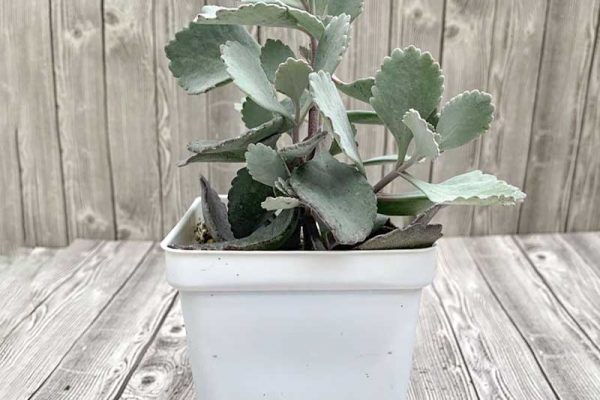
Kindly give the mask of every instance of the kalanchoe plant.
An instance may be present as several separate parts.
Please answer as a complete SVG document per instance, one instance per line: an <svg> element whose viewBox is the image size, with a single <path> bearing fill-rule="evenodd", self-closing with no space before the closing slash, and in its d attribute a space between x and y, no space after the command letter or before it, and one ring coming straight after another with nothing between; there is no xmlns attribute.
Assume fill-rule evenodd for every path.
<svg viewBox="0 0 600 400"><path fill-rule="evenodd" d="M199 140L189 144L188 149L193 154L179 165L197 162L245 163L232 182L226 207L205 179L201 179L204 221L196 233L197 242L185 248L229 250L316 250L349 249L370 250L430 247L441 235L441 226L428 224L435 213L445 206L515 205L526 197L519 189L480 171L472 171L436 184L423 181L410 174L410 167L420 162L432 161L442 154L476 139L490 128L494 109L490 95L477 90L462 93L440 108L444 78L439 65L430 54L413 47L394 50L374 76L347 83L336 77L335 71L349 45L351 25L363 10L362 0L245 0L237 9L205 5L195 20L166 47L171 69L179 84L190 94L200 94L233 81L246 95L241 108L241 117L247 128L241 135L220 141ZM398 153L362 161L355 136L359 124L379 124L385 126L396 142ZM310 36L310 48L292 49L280 41L268 39L262 46L244 29L247 24L296 29ZM393 170L372 185L365 176L365 167L393 163ZM415 191L397 194L379 194L394 179L407 180ZM364 102L367 110L346 110L339 92ZM412 216L413 220L405 226L393 226L390 216ZM283 135L290 135L293 143L285 147L277 143ZM307 121L306 135L303 125Z"/></svg>

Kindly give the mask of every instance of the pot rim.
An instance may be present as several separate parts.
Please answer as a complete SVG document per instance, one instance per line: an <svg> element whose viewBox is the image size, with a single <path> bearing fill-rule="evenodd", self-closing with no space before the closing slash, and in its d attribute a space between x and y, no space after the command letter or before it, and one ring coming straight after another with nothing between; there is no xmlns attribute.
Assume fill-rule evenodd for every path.
<svg viewBox="0 0 600 400"><path fill-rule="evenodd" d="M166 253L191 255L195 254L228 255L260 256L271 255L318 256L325 256L329 257L354 255L355 256L361 256L377 254L397 255L419 253L425 253L435 251L437 247L436 243L432 246L424 248L410 249L366 250L342 250L338 251L328 250L311 251L307 250L254 250L250 251L234 250L194 250L174 249L169 246L174 240L178 233L184 229L187 221L193 218L202 201L201 197L197 197L182 217L164 238L160 243L160 246ZM227 197L220 195L222 199Z"/></svg>

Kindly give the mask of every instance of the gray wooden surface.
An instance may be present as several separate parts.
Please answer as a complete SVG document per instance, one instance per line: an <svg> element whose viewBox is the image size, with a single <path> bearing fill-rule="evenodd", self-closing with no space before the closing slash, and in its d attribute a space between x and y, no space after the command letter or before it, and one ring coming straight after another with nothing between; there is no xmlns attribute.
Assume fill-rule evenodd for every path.
<svg viewBox="0 0 600 400"><path fill-rule="evenodd" d="M545 234L442 239L438 254L438 272L433 284L423 291L409 394L411 400L502 399L577 400L598 400L600 385L600 233ZM177 293L164 281L164 261L162 251L152 242L76 240L71 246L62 249L22 248L11 257L0 257L0 398L10 400L88 399L92 400L135 399L194 400L194 387L186 351L185 328Z"/></svg>
<svg viewBox="0 0 600 400"><path fill-rule="evenodd" d="M220 191L225 191L237 166L214 164L178 169L174 163L185 156L185 144L193 138L226 138L238 134L243 126L233 106L243 95L233 86L222 87L204 96L188 96L174 83L162 48L194 16L203 4L236 5L237 0L51 0L4 1L0 5L0 49L3 55L0 64L0 254L20 245L61 246L76 238L158 240L174 224L197 193L198 173L203 172ZM414 44L434 54L446 72L446 98L468 89L481 88L493 93L497 109L495 125L489 135L461 149L446 153L434 165L422 164L415 169L415 175L435 182L477 167L523 187L529 196L524 206L513 208L457 208L444 210L439 217L448 235L581 231L600 229L600 125L598 97L600 86L600 61L598 35L600 0L365 0L365 12L355 24L351 46L338 74L345 80L372 75L392 48ZM394 143L382 127L362 126L360 130L362 156L394 152ZM296 47L307 42L304 35L271 27L252 31L263 42L270 37L280 38ZM376 181L384 172L381 167L371 167L367 175ZM369 106L347 98L348 107L364 108ZM398 181L388 191L407 189L408 185Z"/></svg>

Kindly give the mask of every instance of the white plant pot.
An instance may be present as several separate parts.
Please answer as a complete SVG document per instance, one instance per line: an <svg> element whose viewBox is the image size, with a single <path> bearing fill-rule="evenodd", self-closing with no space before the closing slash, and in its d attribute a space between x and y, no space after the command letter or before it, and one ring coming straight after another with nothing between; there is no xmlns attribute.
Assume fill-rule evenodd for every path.
<svg viewBox="0 0 600 400"><path fill-rule="evenodd" d="M417 250L315 252L292 251L248 252L226 251L186 251L167 248L171 243L188 244L193 241L193 229L201 217L201 201L198 197L182 219L163 241L162 246L166 253L167 279L180 293L187 334L188 347L198 400L405 400L409 379L421 291L433 279L436 264L435 247Z"/></svg>

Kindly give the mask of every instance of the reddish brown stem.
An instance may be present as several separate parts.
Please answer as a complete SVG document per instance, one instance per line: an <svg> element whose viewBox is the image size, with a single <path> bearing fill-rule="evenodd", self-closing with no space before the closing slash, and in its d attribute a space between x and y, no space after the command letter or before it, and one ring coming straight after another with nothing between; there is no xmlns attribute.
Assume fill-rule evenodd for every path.
<svg viewBox="0 0 600 400"><path fill-rule="evenodd" d="M319 112L315 105L309 111L308 134L308 138L309 138L316 134L319 128ZM311 62L313 66L315 65L318 42L316 38L311 36Z"/></svg>
<svg viewBox="0 0 600 400"><path fill-rule="evenodd" d="M400 176L400 173L396 170L392 170L387 174L378 182L375 184L373 189L375 193L377 193L383 189L386 186L398 177Z"/></svg>
<svg viewBox="0 0 600 400"><path fill-rule="evenodd" d="M319 113L318 109L314 106L310 109L309 113L308 132L308 138L309 138L316 134L318 130L319 126Z"/></svg>
<svg viewBox="0 0 600 400"><path fill-rule="evenodd" d="M378 182L374 185L374 192L377 193L390 183L397 178L401 176L401 173L405 171L410 167L414 165L418 160L411 158L410 160L404 163L387 174Z"/></svg>

